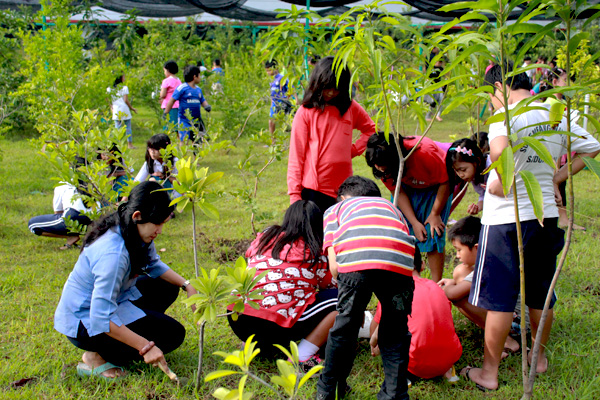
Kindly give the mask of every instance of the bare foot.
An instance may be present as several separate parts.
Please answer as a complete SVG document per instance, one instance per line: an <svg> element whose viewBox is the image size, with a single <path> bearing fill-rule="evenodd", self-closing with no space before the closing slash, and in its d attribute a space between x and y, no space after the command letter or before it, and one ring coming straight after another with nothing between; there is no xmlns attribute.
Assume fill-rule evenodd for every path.
<svg viewBox="0 0 600 400"><path fill-rule="evenodd" d="M545 353L541 353L538 357L536 371L539 374L547 372L549 363ZM531 365L532 357L532 352L529 352L528 357L528 364Z"/></svg>
<svg viewBox="0 0 600 400"><path fill-rule="evenodd" d="M444 121L443 120L440 116L436 116L436 120L440 122Z"/></svg>
<svg viewBox="0 0 600 400"><path fill-rule="evenodd" d="M518 342L510 336L508 336L506 340L504 345L504 349L501 356L501 359L504 359L517 352L520 350L520 346L519 342Z"/></svg>
<svg viewBox="0 0 600 400"><path fill-rule="evenodd" d="M476 384L477 388L483 391L492 390L497 390L498 386L497 378L495 379L484 379L482 376L482 369L470 367L466 367L461 371L460 375L465 377L467 379L472 381Z"/></svg>
<svg viewBox="0 0 600 400"><path fill-rule="evenodd" d="M90 367L96 368L106 363L106 362L98 353L86 351L82 357L83 362ZM117 378L126 375L126 372L118 368L112 368L103 372L102 375L108 378Z"/></svg>

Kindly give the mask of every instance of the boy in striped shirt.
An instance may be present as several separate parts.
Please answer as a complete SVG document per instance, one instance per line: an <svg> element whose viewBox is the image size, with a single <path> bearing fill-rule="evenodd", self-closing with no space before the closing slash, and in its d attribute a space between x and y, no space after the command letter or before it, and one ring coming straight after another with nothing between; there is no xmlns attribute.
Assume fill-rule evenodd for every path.
<svg viewBox="0 0 600 400"><path fill-rule="evenodd" d="M355 355L356 336L363 322L364 312L374 293L382 304L382 314L379 331L379 343L385 375L377 400L408 399L406 374L411 336L407 327L407 317L410 313L414 286L412 276L415 242L400 211L388 201L382 198L378 187L373 181L359 176L350 176L338 189L338 203L327 210L324 216L324 252L328 254L330 269L338 281L338 315L328 337L325 364L317 386L317 400L333 400L337 398L342 399L349 391L346 380L350 373Z"/></svg>

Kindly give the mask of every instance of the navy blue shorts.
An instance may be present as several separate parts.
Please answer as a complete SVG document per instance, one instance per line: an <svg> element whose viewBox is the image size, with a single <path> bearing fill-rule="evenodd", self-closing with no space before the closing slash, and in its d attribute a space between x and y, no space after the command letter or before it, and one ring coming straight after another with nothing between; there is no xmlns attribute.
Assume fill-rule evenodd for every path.
<svg viewBox="0 0 600 400"><path fill-rule="evenodd" d="M516 223L497 225L483 225L480 236L476 264L469 298L469 302L474 305L491 311L508 312L513 312L516 304L520 289L520 281L519 260ZM557 227L557 218L544 219L544 228L535 220L521 222L524 247L525 279L525 300L527 306L534 309L543 309L545 301L556 267L556 259L564 245L564 231ZM551 304L551 309L557 299L554 293Z"/></svg>

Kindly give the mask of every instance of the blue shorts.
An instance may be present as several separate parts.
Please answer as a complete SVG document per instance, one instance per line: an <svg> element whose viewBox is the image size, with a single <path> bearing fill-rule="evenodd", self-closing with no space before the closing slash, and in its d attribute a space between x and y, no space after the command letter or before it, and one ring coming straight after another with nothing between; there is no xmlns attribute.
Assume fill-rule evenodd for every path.
<svg viewBox="0 0 600 400"><path fill-rule="evenodd" d="M476 264L469 299L470 304L489 310L503 312L513 312L520 290L520 275L516 223L499 225L483 225L480 236ZM535 220L521 222L523 236L525 272L525 298L527 306L534 309L543 309L546 298L556 267L556 259L564 245L564 231L557 227L557 218L544 219L543 227ZM551 304L552 308L557 296L553 294Z"/></svg>

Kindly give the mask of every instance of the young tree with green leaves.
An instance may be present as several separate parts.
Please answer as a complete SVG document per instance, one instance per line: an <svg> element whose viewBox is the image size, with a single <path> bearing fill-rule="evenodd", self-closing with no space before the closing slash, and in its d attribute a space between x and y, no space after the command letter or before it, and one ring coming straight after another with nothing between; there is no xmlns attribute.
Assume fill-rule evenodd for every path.
<svg viewBox="0 0 600 400"><path fill-rule="evenodd" d="M472 297L473 304L489 309L486 324L483 369L465 368L465 375L484 390L496 389L498 385L498 370L502 348L512 320L511 314L517 294L513 290L511 301L504 296L511 291L504 291L504 295L492 294L506 280L520 281L521 309L529 308L534 339L533 353L523 352L522 362L524 398L530 398L533 392L533 382L535 375L546 371L549 364L544 350L550 334L552 315L551 307L555 300L553 290L565 260L572 231L572 214L567 235L567 247L563 249L562 232L556 228L558 214L554 201L554 184L571 178L573 173L583 168L585 158L571 163L571 151L575 150L578 156L597 156L600 146L594 138L572 122L570 110L565 115L563 105L543 106L535 102L541 95L532 97L529 91L531 84L524 72L539 65L513 68L509 57L519 66L524 54L560 24L559 20L542 27L530 22L531 18L544 13L550 17L562 12L567 29L567 36L579 42L583 35L571 35L569 20L579 12L587 9L585 2L549 1L521 2L488 2L484 1L452 4L441 9L446 11L468 8L475 12L468 15L484 18L482 12L492 12L496 18L497 29L493 32L499 46L491 52L500 62L487 72L485 86L489 87L490 98L498 112L489 120L492 176L489 180L482 223L487 237L504 237L505 244L486 247L485 256L478 263L486 268L478 268L474 280L478 282ZM515 38L533 32L533 37L513 54L509 48ZM520 5L524 9L514 25L507 25L508 16ZM555 174L555 163L561 154L567 153L568 163ZM521 315L521 347L527 348L525 318ZM563 254L555 273L556 257L562 249ZM572 182L570 183L571 204L573 208ZM554 89L543 96L566 89ZM532 366L527 379L528 361Z"/></svg>

